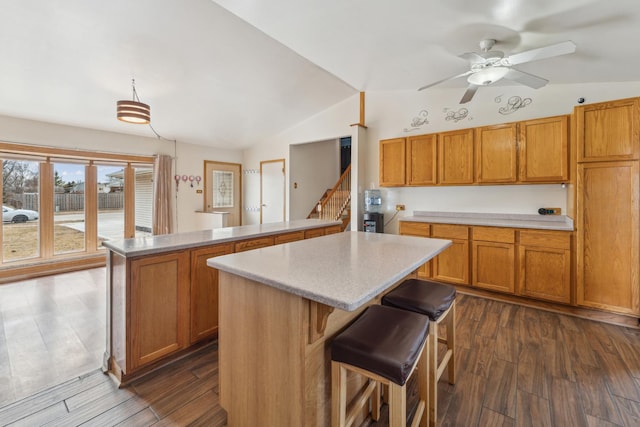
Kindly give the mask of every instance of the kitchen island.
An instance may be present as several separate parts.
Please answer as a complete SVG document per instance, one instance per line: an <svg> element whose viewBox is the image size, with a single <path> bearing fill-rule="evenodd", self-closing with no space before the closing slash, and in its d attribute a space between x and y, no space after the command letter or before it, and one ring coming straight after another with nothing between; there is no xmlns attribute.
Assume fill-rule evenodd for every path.
<svg viewBox="0 0 640 427"><path fill-rule="evenodd" d="M348 232L208 259L207 264L219 270L219 352L220 404L228 413L227 423L230 427L256 425L275 426L330 426L330 346L332 338L354 319L369 305L379 303L382 294L412 274L416 269L450 245L451 241L375 233ZM350 382L351 392L360 385L356 379Z"/></svg>

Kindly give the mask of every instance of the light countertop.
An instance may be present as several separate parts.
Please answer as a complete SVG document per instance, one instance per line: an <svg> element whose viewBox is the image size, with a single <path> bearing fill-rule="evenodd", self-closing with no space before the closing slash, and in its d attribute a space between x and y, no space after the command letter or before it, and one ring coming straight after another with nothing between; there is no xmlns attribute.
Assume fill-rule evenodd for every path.
<svg viewBox="0 0 640 427"><path fill-rule="evenodd" d="M349 311L355 310L438 254L450 245L451 241L447 240L352 231L341 233L207 259L208 266L252 280L337 308Z"/></svg>
<svg viewBox="0 0 640 427"><path fill-rule="evenodd" d="M341 224L341 221L329 221L314 219L307 219L284 222L219 228L211 230L202 230L190 232L144 237L103 242L103 246L121 255L128 257L154 254L171 251L228 242L298 231Z"/></svg>
<svg viewBox="0 0 640 427"><path fill-rule="evenodd" d="M500 227L540 229L549 230L570 231L574 230L573 220L565 215L541 215L519 214L474 213L462 212L442 212L414 211L414 215L400 218L399 221L425 222L434 223L457 224Z"/></svg>

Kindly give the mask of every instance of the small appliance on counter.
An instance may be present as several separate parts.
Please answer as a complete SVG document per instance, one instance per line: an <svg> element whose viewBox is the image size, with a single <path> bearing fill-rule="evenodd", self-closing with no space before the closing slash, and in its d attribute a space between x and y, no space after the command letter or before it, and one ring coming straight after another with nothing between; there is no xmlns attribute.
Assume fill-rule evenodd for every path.
<svg viewBox="0 0 640 427"><path fill-rule="evenodd" d="M370 190L365 190L365 212L363 216L363 231L367 232L384 233L384 215L382 212L381 194L379 189L374 189Z"/></svg>

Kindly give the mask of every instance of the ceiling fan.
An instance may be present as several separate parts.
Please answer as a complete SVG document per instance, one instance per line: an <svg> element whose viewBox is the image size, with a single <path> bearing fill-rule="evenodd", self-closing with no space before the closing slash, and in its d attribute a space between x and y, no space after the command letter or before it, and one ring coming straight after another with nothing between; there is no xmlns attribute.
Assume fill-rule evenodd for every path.
<svg viewBox="0 0 640 427"><path fill-rule="evenodd" d="M462 53L459 57L468 60L471 69L463 73L434 82L417 89L420 91L446 81L466 76L469 85L460 102L462 104L469 102L473 97L479 86L488 86L504 78L537 89L546 85L548 80L516 69L511 66L538 60L573 53L576 49L576 45L571 41L566 41L555 44L529 50L518 53L505 57L503 52L490 50L496 43L496 39L485 39L480 42L481 52L474 52Z"/></svg>

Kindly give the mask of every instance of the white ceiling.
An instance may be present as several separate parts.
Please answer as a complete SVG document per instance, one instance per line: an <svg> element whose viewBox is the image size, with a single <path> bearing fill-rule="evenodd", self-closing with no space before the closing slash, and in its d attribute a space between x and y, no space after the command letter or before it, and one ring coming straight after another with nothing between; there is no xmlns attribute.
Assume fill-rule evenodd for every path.
<svg viewBox="0 0 640 427"><path fill-rule="evenodd" d="M147 136L154 136L149 127L118 122L115 118L115 101L131 98L131 77L135 77L139 99L151 105L153 127L163 136L185 142L228 148L243 148L279 132L360 91L409 90L467 70L467 63L455 55L478 50L478 42L485 37L499 40L495 48L508 54L571 39L579 46L575 54L519 65L521 70L549 79L550 84L633 81L640 81L640 1L629 0L293 0L0 0L0 114L4 115ZM445 83L444 87L460 87L460 97L467 82L460 79Z"/></svg>

